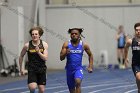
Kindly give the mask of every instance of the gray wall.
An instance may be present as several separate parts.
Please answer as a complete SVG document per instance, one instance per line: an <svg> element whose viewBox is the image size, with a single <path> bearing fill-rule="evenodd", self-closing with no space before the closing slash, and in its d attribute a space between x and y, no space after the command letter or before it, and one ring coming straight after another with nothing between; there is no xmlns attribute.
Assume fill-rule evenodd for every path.
<svg viewBox="0 0 140 93"><path fill-rule="evenodd" d="M14 63L14 59L15 57L18 62L18 57L22 47L23 47L23 44L28 41L29 37L29 32L28 34L29 29L33 26L34 22L35 12L36 0L8 0L8 2L6 6L0 6L1 12L1 43L3 47L4 50L3 51L4 63L6 67L9 65L13 65Z"/></svg>
<svg viewBox="0 0 140 93"><path fill-rule="evenodd" d="M68 33L67 35L67 30L70 28L75 27L79 27L84 28L84 30L83 35L87 38L83 39L86 43L88 43L90 47L92 52L93 52L95 65L98 65L100 62L100 55L102 51L107 51L108 57L107 57L109 65L110 64L117 64L117 55L116 57L117 52L116 51L117 43L115 39L116 32L117 28L120 24L124 25L126 33L132 35L133 35L133 25L140 20L140 7L136 5L132 6L127 5L117 6L79 6L73 5L71 6L47 6L46 9L46 26L48 30L49 28L47 35L47 41L49 45L49 59L47 63L49 68L56 68L54 69L64 68L65 64L65 61L61 62L60 63L59 56L62 45L66 40L70 39ZM87 65L88 61L87 56L83 58L83 64ZM131 54L129 54L129 55L131 59Z"/></svg>
<svg viewBox="0 0 140 93"><path fill-rule="evenodd" d="M15 13L8 12L10 11L6 8L2 8L1 15L1 42L4 49L3 53L4 55L3 54L4 58L4 61L6 66L8 65L7 62L10 64L13 63L13 60L16 55L18 55L18 43L17 45L18 39L18 34L17 36L18 30L18 19L17 15L13 14ZM13 7L13 9L18 9L14 7ZM5 13L6 15L3 14ZM13 19L10 18L12 17Z"/></svg>
<svg viewBox="0 0 140 93"><path fill-rule="evenodd" d="M102 6L77 6L75 2L73 5L57 6L46 6L46 9L43 10L39 12L40 14L39 19L40 25L44 27L45 33L43 37L43 40L47 41L49 45L49 58L47 62L48 68L51 69L63 69L65 65L66 60L62 62L59 60L59 56L62 45L66 40L70 39L68 33L67 35L67 31L69 28L76 27L80 27L84 28L84 30L83 35L87 38L83 39L83 41L89 44L94 55L95 65L99 65L97 64L100 63L100 53L103 51L107 51L108 55L108 63L115 64L117 64L116 53L116 43L115 37L116 33L116 29L120 24L124 25L126 33L133 35L133 25L140 20L140 9L139 5L124 5L116 6L118 5L112 6L114 5ZM23 9L24 14L22 15L16 14L15 12L3 7L1 7L1 36L2 44L5 48L5 51L7 59L5 57L5 63L8 61L11 64L13 64L13 60L16 54L17 57L18 55L21 50L20 48L22 47L23 43L27 42L30 38L28 31L35 23L34 21L36 5L36 0L7 0L9 1L9 5L14 9L18 9L18 7L22 7ZM83 60L83 64L87 65L88 63L87 55L85 53ZM42 7L42 10L44 6L43 6L39 8L41 9ZM20 16L21 20L19 22L19 18ZM19 33L23 33L23 35L19 34ZM22 37L24 38L20 38L20 35ZM40 2L43 3L43 0ZM21 32L18 30L22 30ZM129 55L130 57L131 59L131 55Z"/></svg>

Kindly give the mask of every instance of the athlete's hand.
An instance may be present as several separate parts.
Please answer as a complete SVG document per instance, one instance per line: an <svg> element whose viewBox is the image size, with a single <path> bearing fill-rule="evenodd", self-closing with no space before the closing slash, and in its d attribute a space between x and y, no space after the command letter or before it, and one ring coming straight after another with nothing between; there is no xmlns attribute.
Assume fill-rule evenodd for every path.
<svg viewBox="0 0 140 93"><path fill-rule="evenodd" d="M25 71L24 70L20 70L20 72L21 76L25 75Z"/></svg>
<svg viewBox="0 0 140 93"><path fill-rule="evenodd" d="M68 47L66 50L66 54L69 54L70 53L70 49Z"/></svg>
<svg viewBox="0 0 140 93"><path fill-rule="evenodd" d="M35 48L36 52L39 52L39 47L37 45Z"/></svg>
<svg viewBox="0 0 140 93"><path fill-rule="evenodd" d="M93 72L93 68L89 67L87 68L88 72L88 73L92 73Z"/></svg>

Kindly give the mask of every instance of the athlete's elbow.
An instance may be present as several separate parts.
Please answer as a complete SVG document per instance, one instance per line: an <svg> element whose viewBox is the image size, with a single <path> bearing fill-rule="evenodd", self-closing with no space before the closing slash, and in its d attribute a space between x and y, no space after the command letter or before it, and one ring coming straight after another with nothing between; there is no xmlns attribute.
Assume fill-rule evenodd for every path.
<svg viewBox="0 0 140 93"><path fill-rule="evenodd" d="M63 61L65 59L60 58L60 61Z"/></svg>
<svg viewBox="0 0 140 93"><path fill-rule="evenodd" d="M62 62L65 58L64 57L60 57L60 59Z"/></svg>
<svg viewBox="0 0 140 93"><path fill-rule="evenodd" d="M48 57L44 57L43 60L46 61L48 60Z"/></svg>
<svg viewBox="0 0 140 93"><path fill-rule="evenodd" d="M44 61L47 61L47 59L44 59Z"/></svg>

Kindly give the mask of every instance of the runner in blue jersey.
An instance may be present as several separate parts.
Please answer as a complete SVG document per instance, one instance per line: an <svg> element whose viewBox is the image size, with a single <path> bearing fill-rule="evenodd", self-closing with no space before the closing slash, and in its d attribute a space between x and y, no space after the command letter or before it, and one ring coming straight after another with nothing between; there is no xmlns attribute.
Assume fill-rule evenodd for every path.
<svg viewBox="0 0 140 93"><path fill-rule="evenodd" d="M118 28L118 32L116 37L117 39L117 44L118 42L117 47L117 57L120 69L121 68L125 68L124 59L124 50L126 38L126 35L125 34L123 25L120 25Z"/></svg>
<svg viewBox="0 0 140 93"><path fill-rule="evenodd" d="M134 26L135 31L135 35L133 39L128 39L125 46L125 62L126 66L128 66L128 62L129 62L128 58L128 54L129 46L131 46L132 50L132 69L135 76L138 89L138 93L140 93L140 23L136 23Z"/></svg>
<svg viewBox="0 0 140 93"><path fill-rule="evenodd" d="M60 53L60 59L61 61L65 59L66 56L67 60L66 67L67 83L70 93L81 93L81 84L83 77L83 75L82 60L84 49L88 55L89 59L89 65L87 69L89 73L92 73L93 69L93 56L88 45L81 40L81 34L83 31L83 29L79 28L71 28L73 29L69 29L68 32L70 34L71 40L64 42L63 47L62 45L62 49Z"/></svg>

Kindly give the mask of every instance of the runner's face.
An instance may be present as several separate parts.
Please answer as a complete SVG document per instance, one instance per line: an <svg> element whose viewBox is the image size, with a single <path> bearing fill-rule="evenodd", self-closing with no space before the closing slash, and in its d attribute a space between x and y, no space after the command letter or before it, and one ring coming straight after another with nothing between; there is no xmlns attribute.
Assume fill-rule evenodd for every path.
<svg viewBox="0 0 140 93"><path fill-rule="evenodd" d="M72 41L76 41L79 40L80 36L80 34L78 30L72 30L70 36L72 40Z"/></svg>
<svg viewBox="0 0 140 93"><path fill-rule="evenodd" d="M31 36L33 41L36 41L40 39L39 31L38 30L34 30L33 29L32 34Z"/></svg>
<svg viewBox="0 0 140 93"><path fill-rule="evenodd" d="M119 26L119 30L118 28L119 33L124 33L124 27L123 26Z"/></svg>
<svg viewBox="0 0 140 93"><path fill-rule="evenodd" d="M140 26L138 26L137 28L136 26L135 32L136 36L140 38Z"/></svg>

